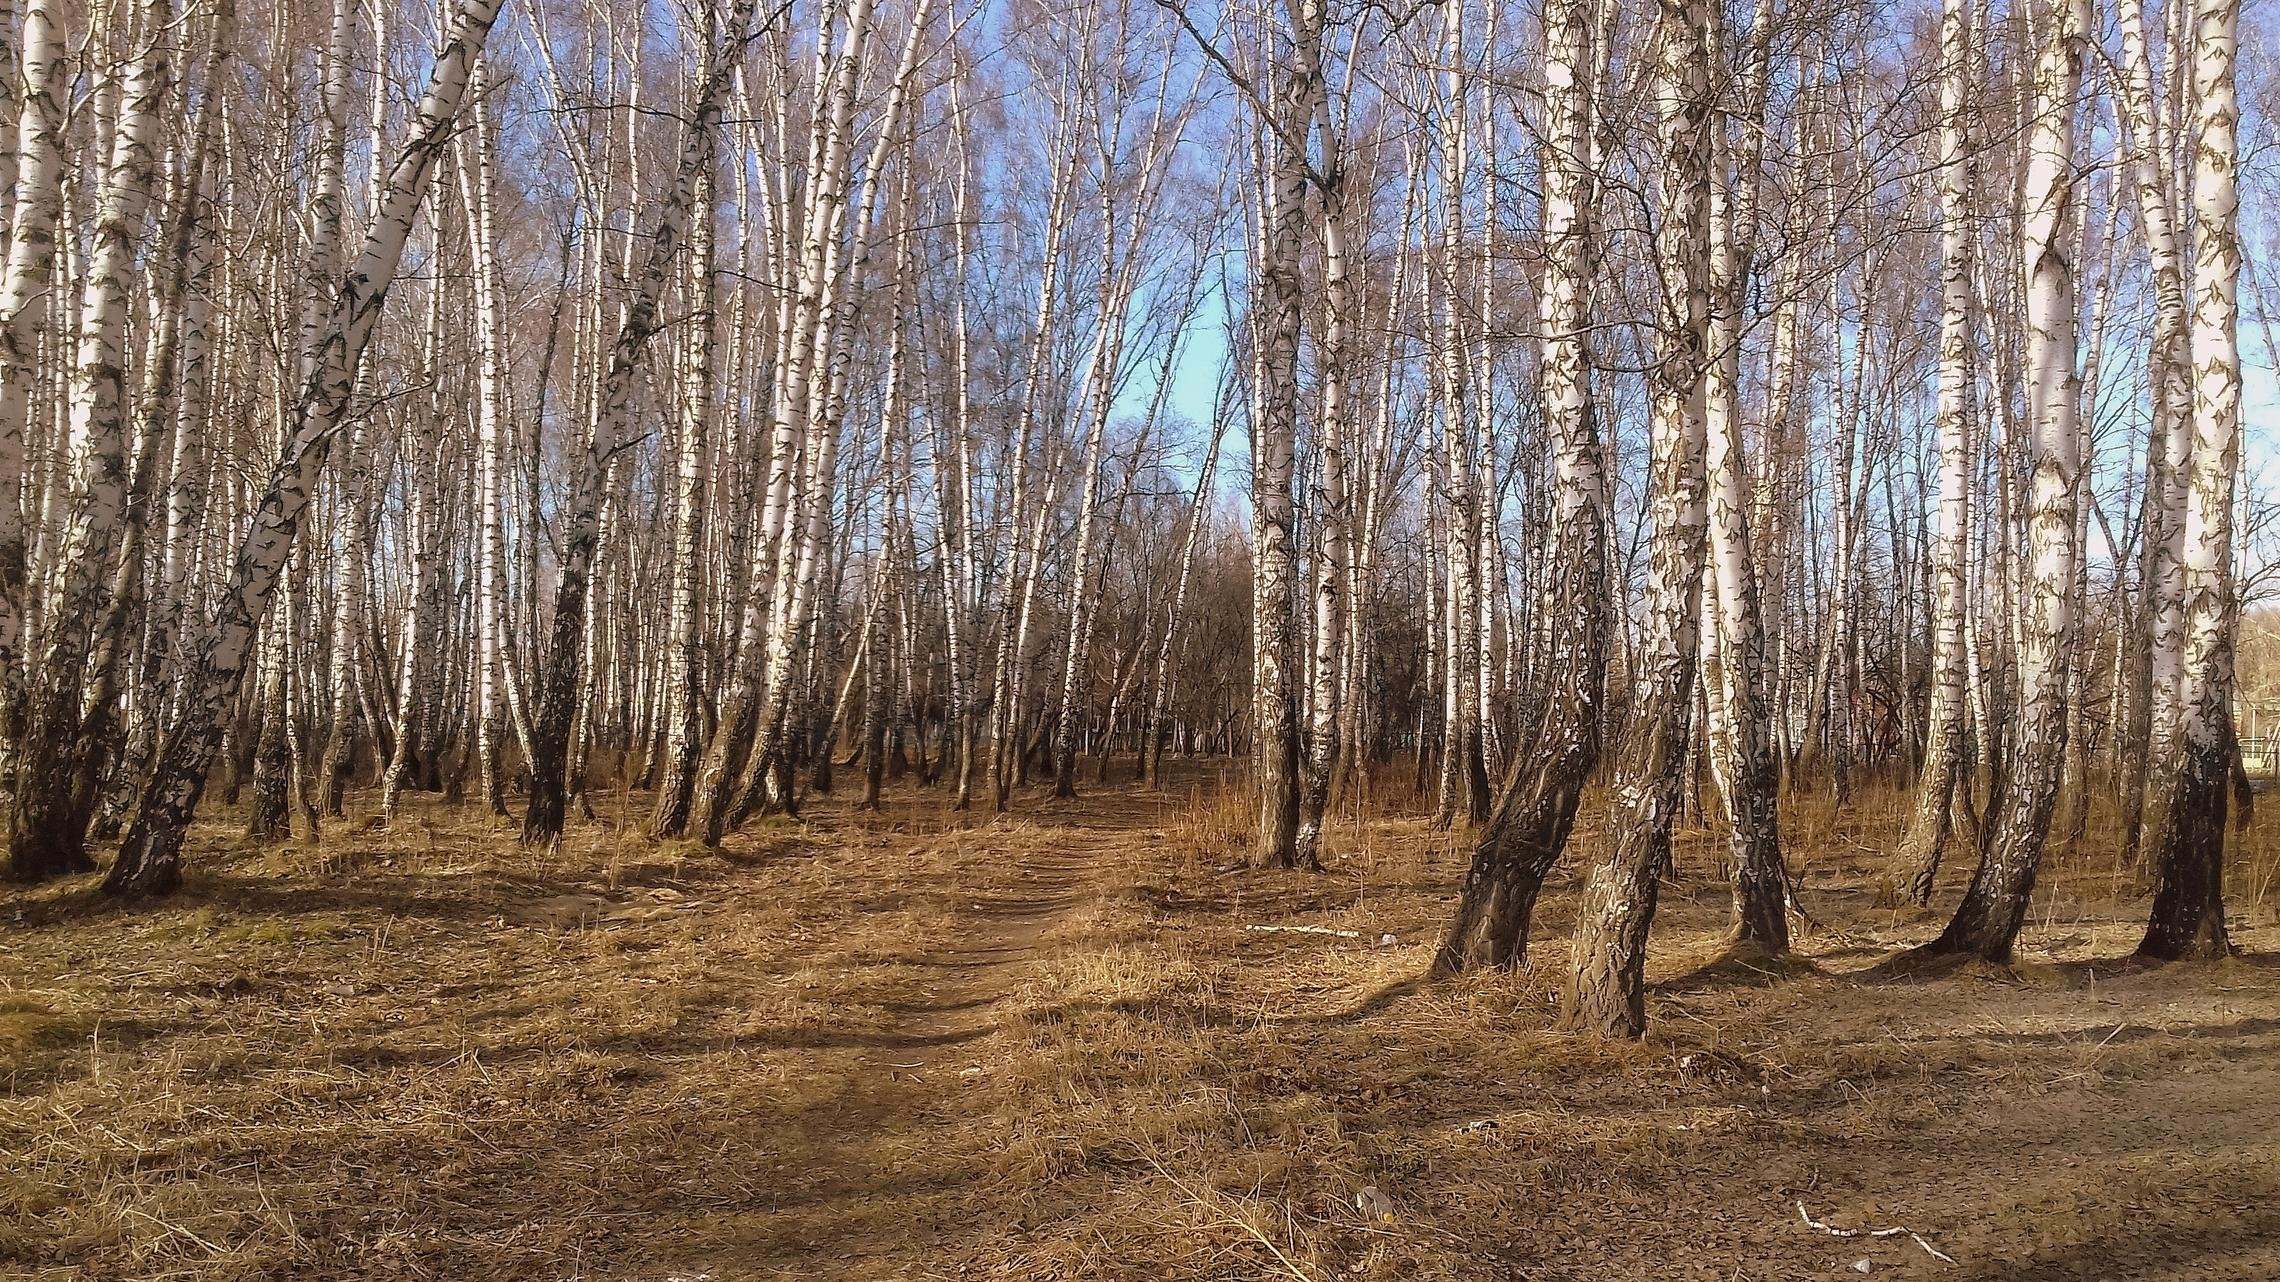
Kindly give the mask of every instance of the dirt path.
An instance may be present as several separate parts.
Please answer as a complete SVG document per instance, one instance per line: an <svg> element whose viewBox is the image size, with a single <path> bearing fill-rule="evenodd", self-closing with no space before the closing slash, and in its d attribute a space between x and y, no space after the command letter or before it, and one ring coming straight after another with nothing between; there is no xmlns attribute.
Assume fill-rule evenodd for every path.
<svg viewBox="0 0 2280 1282"><path fill-rule="evenodd" d="M1095 862L1076 854L1023 851L1003 874L985 885L958 893L954 914L939 937L909 959L909 963L941 977L896 1000L901 1025L865 1058L876 1068L890 1073L935 1071L957 1058L958 1047L996 1032L1005 1019L1010 998L1027 965L1040 956L1055 925L1094 891Z"/></svg>
<svg viewBox="0 0 2280 1282"><path fill-rule="evenodd" d="M997 1077L1014 1061L997 1041L1021 1014L1021 991L1043 962L1070 946L1062 927L1102 892L1106 855L1128 824L1095 816L1102 826L1081 839L1040 842L1034 832L984 823L961 836L979 852L954 879L932 891L924 934L876 958L888 977L876 1004L892 1015L885 1028L848 1039L805 1064L802 1086L823 1101L800 1110L801 1140L785 1147L801 1157L773 1173L765 1210L699 1219L668 1230L670 1277L717 1282L764 1278L896 1279L932 1276L937 1253L972 1247L977 1199L1000 1181L1010 1119Z"/></svg>

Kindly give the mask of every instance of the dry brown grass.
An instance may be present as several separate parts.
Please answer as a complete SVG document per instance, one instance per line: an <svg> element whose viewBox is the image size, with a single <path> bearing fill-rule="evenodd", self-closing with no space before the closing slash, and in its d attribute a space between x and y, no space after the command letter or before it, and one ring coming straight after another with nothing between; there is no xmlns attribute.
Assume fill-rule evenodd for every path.
<svg viewBox="0 0 2280 1282"><path fill-rule="evenodd" d="M2271 900L2280 857L2267 823L2245 835L2235 870L2237 961L2151 972L2121 967L2143 909L2104 829L2051 862L2017 966L1898 984L1862 974L1939 923L1883 894L1905 798L1872 790L1839 816L1820 795L1792 799L1786 831L1813 918L1794 965L1724 965L1720 843L1685 833L1657 931L1648 1040L1614 1047L1551 1030L1577 866L1546 897L1530 970L1419 985L1467 847L1414 814L1339 813L1322 876L1242 868L1250 800L1210 770L1158 795L1123 788L1002 818L944 813L935 794L904 794L876 817L819 804L805 823L759 825L719 854L643 842L636 796L553 852L525 852L479 810L420 809L391 829L260 851L204 828L189 892L157 908L114 909L74 882L10 902L0 968L0 1275L67 1278L1427 1278L1836 1277L1864 1258L1876 1273L1964 1278L2278 1275L2280 977ZM1961 1263L1946 1267L1902 1238L1831 1238L1799 1223L1797 1201L1826 1224L1910 1226ZM1256 924L1326 926L1358 937L1246 930Z"/></svg>

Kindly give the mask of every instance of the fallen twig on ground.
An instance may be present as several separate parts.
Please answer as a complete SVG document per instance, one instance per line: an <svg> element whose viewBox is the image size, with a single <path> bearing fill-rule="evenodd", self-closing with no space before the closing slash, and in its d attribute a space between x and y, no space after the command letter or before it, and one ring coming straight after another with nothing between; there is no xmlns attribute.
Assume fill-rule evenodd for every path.
<svg viewBox="0 0 2280 1282"><path fill-rule="evenodd" d="M1848 1238L1886 1238L1905 1235L1933 1257L1946 1263L1955 1264L1955 1260L1935 1247L1922 1236L1911 1229L1901 1226L1879 1229L1844 1229L1815 1220L1800 1200L1796 1205L1803 1222L1812 1229L1834 1236Z"/></svg>

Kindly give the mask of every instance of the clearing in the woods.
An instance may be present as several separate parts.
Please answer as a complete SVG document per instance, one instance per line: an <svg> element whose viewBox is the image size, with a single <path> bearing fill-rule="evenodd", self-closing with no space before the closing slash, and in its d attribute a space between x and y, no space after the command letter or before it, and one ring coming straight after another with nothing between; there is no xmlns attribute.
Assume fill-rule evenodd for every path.
<svg viewBox="0 0 2280 1282"><path fill-rule="evenodd" d="M247 849L222 822L201 829L188 893L151 907L113 907L83 879L15 898L0 919L0 1276L73 1279L1422 1278L2275 1278L2280 1257L2280 930L2270 909L2270 820L2243 839L2233 960L2209 968L2129 968L2143 902L2101 841L2053 858L2015 966L1895 981L1870 970L1945 918L1890 905L1888 848L1905 798L1872 794L1832 824L1826 799L1794 804L1788 834L1808 913L1793 965L1720 963L1728 896L1714 842L1686 832L1655 940L1648 1039L1615 1045L1551 1030L1577 873L1571 857L1546 904L1529 972L1417 983L1451 905L1463 846L1415 816L1340 821L1321 876L1235 867L1248 808L1209 776L1162 794L1120 787L1006 816L944 814L935 795L903 793L880 815L819 798L803 822L758 824L716 854L642 840L643 798L612 798L555 853L527 854L479 807L416 807L385 831L337 824L322 843Z"/></svg>

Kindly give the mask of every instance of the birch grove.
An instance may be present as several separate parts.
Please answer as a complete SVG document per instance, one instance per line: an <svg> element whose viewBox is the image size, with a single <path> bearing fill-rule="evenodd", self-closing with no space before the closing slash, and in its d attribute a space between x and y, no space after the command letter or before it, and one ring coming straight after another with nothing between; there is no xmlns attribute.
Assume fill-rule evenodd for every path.
<svg viewBox="0 0 2280 1282"><path fill-rule="evenodd" d="M2225 865L2269 715L2241 690L2275 579L2260 414L2272 392L2242 322L2264 325L2261 32L2233 0L1556 0L1346 8L1308 0L693 0L628 8L595 0L144 0L103 6L0 4L8 89L0 359L0 719L12 879L34 884L98 872L111 895L164 896L195 875L216 823L273 844L466 804L541 846L601 824L644 842L719 848L836 790L1056 821L1123 780L1171 794L1212 771L1239 800L1243 876L1313 878L1386 814L1417 815L1467 861L1432 968L1438 978L1526 965L1543 890L1572 872L1584 889L1563 969L1569 1025L1637 1037L1658 892L1687 834L1709 832L1739 955L1778 958L1811 923L1810 885L1841 834L1928 917L1912 965L2013 956L2048 861L2108 841L2148 897L2147 959L2225 955ZM1905 817L1892 841L1856 839L1879 806Z"/></svg>

